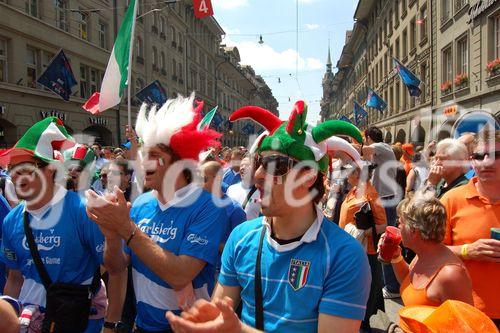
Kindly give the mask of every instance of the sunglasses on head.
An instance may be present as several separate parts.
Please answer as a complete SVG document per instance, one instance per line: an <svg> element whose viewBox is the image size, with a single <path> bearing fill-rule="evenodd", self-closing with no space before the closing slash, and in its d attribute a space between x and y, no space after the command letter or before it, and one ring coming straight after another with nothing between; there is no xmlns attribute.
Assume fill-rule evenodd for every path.
<svg viewBox="0 0 500 333"><path fill-rule="evenodd" d="M261 158L260 163L266 172L267 173L273 176L283 176L287 174L298 162L295 160L286 156L276 155L266 156Z"/></svg>
<svg viewBox="0 0 500 333"><path fill-rule="evenodd" d="M484 160L485 156L492 157L494 156L495 159L499 159L500 157L500 151L496 151L492 152L476 153L473 153L471 156L472 159L480 161Z"/></svg>

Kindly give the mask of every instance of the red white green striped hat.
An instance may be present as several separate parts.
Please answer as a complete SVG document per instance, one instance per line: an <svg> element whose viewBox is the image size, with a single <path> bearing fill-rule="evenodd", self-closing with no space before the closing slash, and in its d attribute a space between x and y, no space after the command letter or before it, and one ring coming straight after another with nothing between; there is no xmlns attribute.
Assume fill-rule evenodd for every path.
<svg viewBox="0 0 500 333"><path fill-rule="evenodd" d="M55 151L60 151L72 147L75 143L73 139L68 133L62 121L56 117L48 117L31 126L16 144L14 147L0 152L0 165L5 166L9 164L12 157L25 155L34 157L48 163L55 162Z"/></svg>

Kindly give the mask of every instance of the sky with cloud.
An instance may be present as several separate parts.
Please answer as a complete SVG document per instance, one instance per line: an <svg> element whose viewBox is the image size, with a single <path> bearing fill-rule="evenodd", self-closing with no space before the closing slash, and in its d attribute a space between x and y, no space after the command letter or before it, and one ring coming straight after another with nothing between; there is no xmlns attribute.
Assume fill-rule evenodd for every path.
<svg viewBox="0 0 500 333"><path fill-rule="evenodd" d="M263 76L279 103L280 118L287 119L295 101L302 99L308 103L308 121L314 123L319 120L320 102L322 95L321 81L325 72L329 38L333 65L335 66L345 41L345 31L352 28L354 11L357 4L357 0L212 0L216 18L227 34L222 42L229 46L237 46L242 60L242 64L250 64L257 73ZM299 14L298 27L298 50L297 52L296 15L297 1ZM261 34L264 44L258 43Z"/></svg>

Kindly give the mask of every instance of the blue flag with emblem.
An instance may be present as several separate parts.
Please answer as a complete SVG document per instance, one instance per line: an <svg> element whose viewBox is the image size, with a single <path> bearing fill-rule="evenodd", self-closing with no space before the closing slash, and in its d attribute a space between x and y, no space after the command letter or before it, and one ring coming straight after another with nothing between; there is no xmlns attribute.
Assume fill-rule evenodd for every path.
<svg viewBox="0 0 500 333"><path fill-rule="evenodd" d="M165 103L167 99L167 95L165 90L159 81L155 80L147 86L138 92L135 96L141 103L146 103L150 105L155 104L161 106Z"/></svg>
<svg viewBox="0 0 500 333"><path fill-rule="evenodd" d="M361 106L360 104L355 101L354 102L354 117L355 125L358 126L365 125L367 124L368 114Z"/></svg>
<svg viewBox="0 0 500 333"><path fill-rule="evenodd" d="M242 133L246 135L254 134L255 128L252 123L247 123L241 130Z"/></svg>
<svg viewBox="0 0 500 333"><path fill-rule="evenodd" d="M393 58L394 65L402 81L408 89L410 96L416 97L420 96L422 91L419 87L422 81L412 72L397 60L398 59Z"/></svg>
<svg viewBox="0 0 500 333"><path fill-rule="evenodd" d="M216 113L213 118L212 120L212 124L213 126L216 130L220 130L224 121L223 117L218 113Z"/></svg>
<svg viewBox="0 0 500 333"><path fill-rule="evenodd" d="M68 102L72 92L72 86L78 85L74 76L68 59L61 48L57 55L52 60L45 70L37 80L38 83L46 87L61 97Z"/></svg>
<svg viewBox="0 0 500 333"><path fill-rule="evenodd" d="M381 113L387 106L387 104L373 89L369 88L366 102L365 106L374 108L380 111Z"/></svg>
<svg viewBox="0 0 500 333"><path fill-rule="evenodd" d="M344 121L351 123L352 123L349 118L343 115L339 118L339 120Z"/></svg>

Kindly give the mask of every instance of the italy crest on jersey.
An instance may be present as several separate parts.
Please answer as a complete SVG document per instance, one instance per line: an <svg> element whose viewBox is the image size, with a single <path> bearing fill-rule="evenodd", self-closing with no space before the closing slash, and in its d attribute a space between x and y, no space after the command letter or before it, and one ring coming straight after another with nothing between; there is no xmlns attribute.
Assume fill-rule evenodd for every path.
<svg viewBox="0 0 500 333"><path fill-rule="evenodd" d="M288 276L288 281L292 288L296 291L303 287L307 282L307 278L310 266L310 261L304 261L296 259L291 259Z"/></svg>

